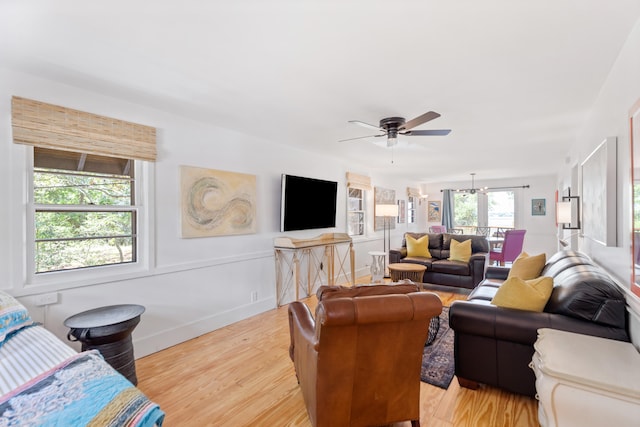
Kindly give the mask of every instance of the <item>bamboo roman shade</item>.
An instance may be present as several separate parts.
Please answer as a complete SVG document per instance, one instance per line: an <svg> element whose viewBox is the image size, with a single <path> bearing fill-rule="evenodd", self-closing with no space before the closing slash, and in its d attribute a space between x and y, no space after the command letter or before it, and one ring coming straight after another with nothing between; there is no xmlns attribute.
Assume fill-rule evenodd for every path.
<svg viewBox="0 0 640 427"><path fill-rule="evenodd" d="M367 191L372 189L371 181L370 177L356 174L355 173L347 172L346 174L347 188L354 188Z"/></svg>
<svg viewBox="0 0 640 427"><path fill-rule="evenodd" d="M420 190L416 188L407 187L407 193L408 197L413 197L420 198L421 196Z"/></svg>
<svg viewBox="0 0 640 427"><path fill-rule="evenodd" d="M156 161L156 129L151 127L32 100L13 96L12 101L12 126L14 143L30 145L43 148L76 152L119 158Z"/></svg>

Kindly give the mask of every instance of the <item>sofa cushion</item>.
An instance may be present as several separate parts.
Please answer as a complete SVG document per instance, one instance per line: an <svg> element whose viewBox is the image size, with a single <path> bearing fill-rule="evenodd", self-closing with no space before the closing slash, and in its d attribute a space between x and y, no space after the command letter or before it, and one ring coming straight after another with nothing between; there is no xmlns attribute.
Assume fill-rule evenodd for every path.
<svg viewBox="0 0 640 427"><path fill-rule="evenodd" d="M554 278L554 288L545 309L546 312L567 315L575 318L587 320L619 328L626 328L626 302L623 294L613 280L603 271L598 266L586 264L578 266L573 266L564 270Z"/></svg>
<svg viewBox="0 0 640 427"><path fill-rule="evenodd" d="M546 258L546 254L542 253L538 255L532 256L528 255L526 252L522 252L514 261L508 275L508 278L517 277L523 280L531 280L540 277L542 271L545 266Z"/></svg>
<svg viewBox="0 0 640 427"><path fill-rule="evenodd" d="M431 264L431 270L435 273L443 273L462 276L470 276L471 272L470 271L469 263L464 263L457 261L451 261L443 259L444 260L434 260Z"/></svg>
<svg viewBox="0 0 640 427"><path fill-rule="evenodd" d="M507 279L497 290L494 297L490 303L500 307L511 308L530 311L542 312L551 294L553 286L553 279L549 277L540 277L530 280L524 280L516 276Z"/></svg>
<svg viewBox="0 0 640 427"><path fill-rule="evenodd" d="M432 264L434 260L433 258L417 257L406 257L402 259L402 262L408 263L412 263L416 264L423 265L428 268L427 269L427 270L431 269Z"/></svg>
<svg viewBox="0 0 640 427"><path fill-rule="evenodd" d="M401 246L405 248L407 247L406 239L408 235L414 238L414 239L418 239L426 235L430 236L429 237L429 243L428 247L430 251L433 249L441 249L442 245L443 238L443 234L439 233L420 233L406 232L403 236L403 238Z"/></svg>
<svg viewBox="0 0 640 427"><path fill-rule="evenodd" d="M448 260L453 261L460 261L466 263L468 262L470 258L472 253L471 246L471 240L467 240L460 242L453 238L450 243L450 255Z"/></svg>
<svg viewBox="0 0 640 427"><path fill-rule="evenodd" d="M459 242L462 242L467 240L471 240L472 253L486 252L487 254L489 251L489 245L486 236L466 235L455 235L446 233L442 235L442 247L443 251L448 251L450 248L451 240L454 239Z"/></svg>
<svg viewBox="0 0 640 427"><path fill-rule="evenodd" d="M570 256L556 257L557 254L550 258L547 262L545 266L542 271L541 275L552 277L555 277L563 271L572 267L587 266L593 265L590 259L582 256Z"/></svg>
<svg viewBox="0 0 640 427"><path fill-rule="evenodd" d="M410 235L406 235L407 253L407 257L417 257L432 258L428 248L429 242L429 235L427 234L417 239Z"/></svg>

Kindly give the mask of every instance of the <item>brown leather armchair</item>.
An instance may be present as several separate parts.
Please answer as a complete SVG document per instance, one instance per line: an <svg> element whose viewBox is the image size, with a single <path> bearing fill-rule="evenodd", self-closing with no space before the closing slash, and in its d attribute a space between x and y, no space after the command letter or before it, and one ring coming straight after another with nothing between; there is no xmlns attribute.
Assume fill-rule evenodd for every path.
<svg viewBox="0 0 640 427"><path fill-rule="evenodd" d="M291 337L290 353L312 425L317 427L362 426L384 425L410 419L413 426L419 426L420 410L420 373L422 356L430 319L441 314L442 304L437 294L423 292L349 297L341 297L332 292L330 298L323 298L317 305L315 322L309 309L303 302L295 301L288 306Z"/></svg>

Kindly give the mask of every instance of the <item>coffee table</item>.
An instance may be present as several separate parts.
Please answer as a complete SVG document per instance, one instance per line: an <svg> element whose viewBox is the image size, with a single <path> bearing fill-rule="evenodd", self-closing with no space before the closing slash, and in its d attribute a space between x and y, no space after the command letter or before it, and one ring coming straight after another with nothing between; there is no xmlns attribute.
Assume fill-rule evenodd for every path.
<svg viewBox="0 0 640 427"><path fill-rule="evenodd" d="M395 282L404 279L408 279L416 283L421 283L423 280L423 276L427 266L411 263L392 263L388 265L391 280Z"/></svg>

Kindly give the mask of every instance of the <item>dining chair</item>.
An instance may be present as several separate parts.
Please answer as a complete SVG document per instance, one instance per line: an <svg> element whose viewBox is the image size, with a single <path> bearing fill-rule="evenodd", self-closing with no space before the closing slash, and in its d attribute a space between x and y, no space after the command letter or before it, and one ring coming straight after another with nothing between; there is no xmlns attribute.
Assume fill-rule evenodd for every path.
<svg viewBox="0 0 640 427"><path fill-rule="evenodd" d="M507 230L504 234L504 240L501 248L492 248L490 251L490 261L494 261L503 267L507 262L512 263L522 251L526 230Z"/></svg>
<svg viewBox="0 0 640 427"><path fill-rule="evenodd" d="M429 232L432 233L446 233L447 231L447 227L444 225L434 225L429 227Z"/></svg>
<svg viewBox="0 0 640 427"><path fill-rule="evenodd" d="M482 236L489 237L491 228L489 227L476 226L476 235L480 235Z"/></svg>
<svg viewBox="0 0 640 427"><path fill-rule="evenodd" d="M453 228L448 230L448 233L452 234L456 234L460 235L464 234L464 230L460 228Z"/></svg>
<svg viewBox="0 0 640 427"><path fill-rule="evenodd" d="M496 228L495 237L504 237L506 232L506 231L511 230L513 229L511 228L502 227L498 227Z"/></svg>

